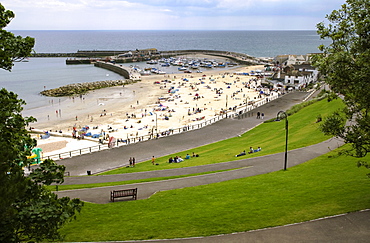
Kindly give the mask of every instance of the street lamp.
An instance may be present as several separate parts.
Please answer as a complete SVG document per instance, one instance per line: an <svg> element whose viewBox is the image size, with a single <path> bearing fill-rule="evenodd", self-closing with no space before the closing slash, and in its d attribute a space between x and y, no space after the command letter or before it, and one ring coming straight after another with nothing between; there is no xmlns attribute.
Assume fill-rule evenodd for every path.
<svg viewBox="0 0 370 243"><path fill-rule="evenodd" d="M225 109L226 114L226 118L227 118L228 104L228 95L226 95L226 108L225 106L226 111Z"/></svg>
<svg viewBox="0 0 370 243"><path fill-rule="evenodd" d="M285 122L286 138L285 151L285 155L284 170L288 169L287 168L288 148L288 116L286 112L284 111L279 111L277 114L277 116L276 121L280 121L280 118L284 119L285 117Z"/></svg>
<svg viewBox="0 0 370 243"><path fill-rule="evenodd" d="M246 99L246 106L245 113L249 111L247 109L248 105L248 102L249 96L247 96Z"/></svg>
<svg viewBox="0 0 370 243"><path fill-rule="evenodd" d="M154 113L156 117L156 126L155 131L156 129L156 133L155 136L153 132L153 138L157 138L158 134L158 130L157 117L157 113Z"/></svg>

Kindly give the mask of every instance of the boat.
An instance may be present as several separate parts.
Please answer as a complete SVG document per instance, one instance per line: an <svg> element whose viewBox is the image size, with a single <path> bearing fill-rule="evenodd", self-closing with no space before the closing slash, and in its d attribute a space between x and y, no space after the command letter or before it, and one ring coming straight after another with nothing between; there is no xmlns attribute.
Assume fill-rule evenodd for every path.
<svg viewBox="0 0 370 243"><path fill-rule="evenodd" d="M166 72L155 68L152 68L150 72L156 74L166 74Z"/></svg>
<svg viewBox="0 0 370 243"><path fill-rule="evenodd" d="M150 60L146 62L148 63L146 64L152 64L150 65L157 64L159 63L155 60Z"/></svg>
<svg viewBox="0 0 370 243"><path fill-rule="evenodd" d="M144 76L146 75L150 75L152 73L149 71L141 71L140 74Z"/></svg>
<svg viewBox="0 0 370 243"><path fill-rule="evenodd" d="M185 67L182 67L178 68L178 71L186 71L188 69Z"/></svg>

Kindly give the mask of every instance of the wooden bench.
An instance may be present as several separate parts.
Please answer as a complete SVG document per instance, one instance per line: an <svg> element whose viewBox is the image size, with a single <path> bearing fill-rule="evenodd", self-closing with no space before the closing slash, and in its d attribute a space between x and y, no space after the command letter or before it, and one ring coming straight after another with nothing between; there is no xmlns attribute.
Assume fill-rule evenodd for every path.
<svg viewBox="0 0 370 243"><path fill-rule="evenodd" d="M131 189L117 190L111 191L111 195L110 198L113 203L115 198L126 197L132 197L132 199L136 200L137 198L137 188L133 188L135 189Z"/></svg>

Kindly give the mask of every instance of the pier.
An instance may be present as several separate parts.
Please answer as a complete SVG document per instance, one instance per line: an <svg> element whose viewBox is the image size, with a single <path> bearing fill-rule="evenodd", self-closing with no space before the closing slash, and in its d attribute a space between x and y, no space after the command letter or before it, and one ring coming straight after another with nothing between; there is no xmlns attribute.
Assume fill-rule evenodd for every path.
<svg viewBox="0 0 370 243"><path fill-rule="evenodd" d="M153 47L149 49L145 49L132 51L128 50L80 50L75 53L37 53L32 56L35 57L69 57L66 61L67 65L76 64L92 64L98 61L108 61L114 59L115 63L130 63L141 62L154 59L167 58L177 56L183 56L195 54L200 54L227 58L240 64L245 65L256 65L261 64L263 65L268 64L272 61L264 58L253 57L247 54L227 51L209 50L177 50L159 51Z"/></svg>

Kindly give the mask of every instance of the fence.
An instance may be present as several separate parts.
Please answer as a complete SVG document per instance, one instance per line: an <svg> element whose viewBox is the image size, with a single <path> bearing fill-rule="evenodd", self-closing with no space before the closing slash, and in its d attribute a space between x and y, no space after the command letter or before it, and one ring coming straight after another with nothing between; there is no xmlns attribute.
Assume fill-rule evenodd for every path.
<svg viewBox="0 0 370 243"><path fill-rule="evenodd" d="M113 144L99 144L99 145L61 153L45 156L46 158L56 160L72 157L113 148L127 145L132 143L136 143L153 139L156 139L193 130L199 129L206 126L226 118L235 118L240 119L252 116L255 114L251 111L258 107L278 98L278 95L273 95L264 99L257 101L252 104L242 106L238 108L229 110L224 113L220 115L207 120L201 120L197 123L173 129L169 129L164 131L160 131L156 132L152 131L150 135L140 136L132 136L125 139L119 139Z"/></svg>

